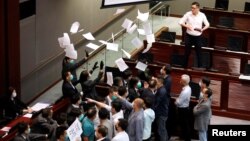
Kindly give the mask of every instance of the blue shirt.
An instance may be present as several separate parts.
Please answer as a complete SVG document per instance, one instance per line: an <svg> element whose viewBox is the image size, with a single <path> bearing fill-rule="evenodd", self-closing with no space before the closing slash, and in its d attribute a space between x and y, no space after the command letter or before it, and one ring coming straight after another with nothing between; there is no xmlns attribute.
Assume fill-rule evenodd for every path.
<svg viewBox="0 0 250 141"><path fill-rule="evenodd" d="M191 89L189 85L185 86L184 86L179 96L176 100L176 103L177 107L182 108L188 108L189 106L190 99L191 95Z"/></svg>
<svg viewBox="0 0 250 141"><path fill-rule="evenodd" d="M94 124L91 120L86 117L86 119L85 117L82 123L83 133L84 138L85 137L88 137L89 141L94 141L95 132L94 128Z"/></svg>

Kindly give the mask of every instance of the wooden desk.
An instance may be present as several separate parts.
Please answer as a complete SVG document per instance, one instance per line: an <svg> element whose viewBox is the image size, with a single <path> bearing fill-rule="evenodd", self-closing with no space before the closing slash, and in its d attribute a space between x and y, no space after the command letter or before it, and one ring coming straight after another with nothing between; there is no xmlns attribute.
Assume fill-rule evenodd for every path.
<svg viewBox="0 0 250 141"><path fill-rule="evenodd" d="M217 69L219 72L228 74L229 73L243 73L245 68L245 64L250 60L250 54L246 53L231 52L223 50L219 50L211 48L202 48L202 52L206 52L210 54L211 54L210 62L211 62L213 68ZM171 57L173 54L177 54L184 55L184 49L185 49L183 45L171 44L163 42L154 42L149 52L154 55L154 60L157 61L170 64L171 62ZM192 52L189 58L189 68L193 67L195 54L194 49L192 49Z"/></svg>
<svg viewBox="0 0 250 141"><path fill-rule="evenodd" d="M64 111L66 111L66 109L68 106L70 102L69 99L64 99L62 100L56 104L55 105L54 104L52 108L54 116L55 116L61 112ZM33 122L31 120L36 117L32 117L32 119L28 118L26 117L21 116L19 117L18 117L5 126L6 127L11 127L11 128L15 126L20 122L24 122L29 124ZM8 141L12 140L15 136L17 132L17 130L15 130L5 136L4 138L0 138L0 141ZM1 134L6 134L6 132L0 130L0 134L3 135Z"/></svg>
<svg viewBox="0 0 250 141"><path fill-rule="evenodd" d="M219 10L213 9L201 9L202 12L204 12L208 19L212 19L210 21L211 26L215 26L214 27L219 24L219 18L222 17L233 17L234 19L234 27L240 30L245 30L249 31L250 29L249 23L250 21L250 13L238 12L232 12Z"/></svg>
<svg viewBox="0 0 250 141"><path fill-rule="evenodd" d="M217 115L226 116L234 118L250 120L250 114L249 116L250 109L248 108L250 105L250 93L249 95L250 87L250 81L245 80L241 80L236 76L232 76L228 74L208 72L206 71L197 71L189 69L174 68L174 66L171 74L172 78L172 84L171 93L178 94L180 93L181 87L179 83L182 74L187 74L191 76L192 80L193 81L198 83L201 77L204 76L211 78L211 82L210 86L213 91L213 100L212 104L213 114ZM159 72L162 66L157 65L153 64L149 64L148 67L151 70L152 74L156 75L160 73ZM136 73L138 69L135 69L135 62L130 61L126 61L126 63L133 72Z"/></svg>

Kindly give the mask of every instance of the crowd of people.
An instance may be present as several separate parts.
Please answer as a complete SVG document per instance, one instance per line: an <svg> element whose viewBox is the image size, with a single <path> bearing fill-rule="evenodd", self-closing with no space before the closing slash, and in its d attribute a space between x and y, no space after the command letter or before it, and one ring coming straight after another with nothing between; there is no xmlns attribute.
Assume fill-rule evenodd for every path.
<svg viewBox="0 0 250 141"><path fill-rule="evenodd" d="M104 74L104 63L101 61L98 67L98 62L96 62L90 71L83 70L78 78L76 74L76 69L86 61L85 57L76 64L70 57L65 57L62 66L62 77L63 81L62 88L62 99L68 98L71 103L66 111L59 114L57 119L53 119L53 112L51 108L42 109L41 114L29 125L23 122L18 124L18 133L14 141L46 140L59 141L68 141L69 139L66 131L75 120L79 120L82 126L82 134L75 140L92 141L149 141L153 140L158 141L168 141L172 135L167 131L168 127L167 123L169 115L169 108L171 97L172 80L171 75L171 65L165 65L160 69L157 77L150 74L150 69L146 72L139 72L139 77L133 76L132 72L128 69L123 72L121 76L114 78L113 85L109 87L108 94L105 98L98 94L95 87L98 83L103 82ZM202 32L207 29L209 25L204 14L199 11L199 3L195 2L192 5L192 11L186 13L180 21L181 25L187 28L186 43L186 48L185 55L187 60L190 53L191 46L195 45L197 53L197 57L200 58L200 36ZM207 131L211 116L212 91L209 87L211 81L206 77L202 77L200 83L200 97L197 104L192 111L195 118L194 128L198 131L200 141L207 141ZM191 96L191 89L189 85L190 81L190 75L184 74L180 78L180 83L182 87L181 92L174 102L177 108L179 121L181 132L180 138L186 141L191 141L191 130L189 117L190 111L189 105ZM33 113L32 109L17 98L17 93L14 88L10 87L9 92L6 97L5 104L5 116L13 119L25 113ZM91 74L99 67L99 73L96 79L91 80ZM80 84L82 89L78 90L75 86ZM202 23L205 23L205 27L202 29ZM198 60L198 66L201 66L201 62ZM187 67L187 62L185 62L184 67Z"/></svg>

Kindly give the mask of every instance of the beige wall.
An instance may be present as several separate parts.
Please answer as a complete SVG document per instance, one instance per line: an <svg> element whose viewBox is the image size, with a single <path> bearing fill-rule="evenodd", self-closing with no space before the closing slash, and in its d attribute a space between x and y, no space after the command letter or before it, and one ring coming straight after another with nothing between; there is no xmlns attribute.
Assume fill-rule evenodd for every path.
<svg viewBox="0 0 250 141"><path fill-rule="evenodd" d="M195 0L175 0L167 2L170 6L171 10L170 9L170 14L181 15L182 15L186 12L190 10L190 7L191 3L195 1ZM239 10L243 10L244 9L244 5L246 1L249 2L250 2L250 0L229 0L229 6L228 10L231 11L235 9ZM198 2L201 4L201 7L214 7L215 3L215 0L196 0Z"/></svg>

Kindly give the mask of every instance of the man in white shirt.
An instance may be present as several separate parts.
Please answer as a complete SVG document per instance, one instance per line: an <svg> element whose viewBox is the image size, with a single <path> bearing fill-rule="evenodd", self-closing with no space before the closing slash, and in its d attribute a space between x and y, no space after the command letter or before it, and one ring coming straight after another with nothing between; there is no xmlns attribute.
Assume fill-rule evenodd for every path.
<svg viewBox="0 0 250 141"><path fill-rule="evenodd" d="M118 133L116 135L111 141L129 141L129 137L127 133L125 131L128 125L128 124L127 120L123 119L118 119L118 121L115 126L116 129Z"/></svg>
<svg viewBox="0 0 250 141"><path fill-rule="evenodd" d="M181 92L179 96L176 100L175 103L178 108L179 117L180 121L181 131L181 138L184 138L185 140L186 141L191 141L190 132L189 116L189 105L191 94L191 89L189 85L190 79L189 75L183 74L181 77L180 83L183 87Z"/></svg>
<svg viewBox="0 0 250 141"><path fill-rule="evenodd" d="M185 55L183 67L186 68L188 65L188 59L190 55L193 44L195 46L196 56L198 64L198 67L202 67L201 49L202 45L202 36L201 36L203 32L204 31L209 27L209 23L204 13L200 12L200 4L197 2L193 2L191 6L191 11L187 12L181 19L179 22L179 23L181 26L186 28L185 45ZM203 28L203 22L205 26Z"/></svg>

